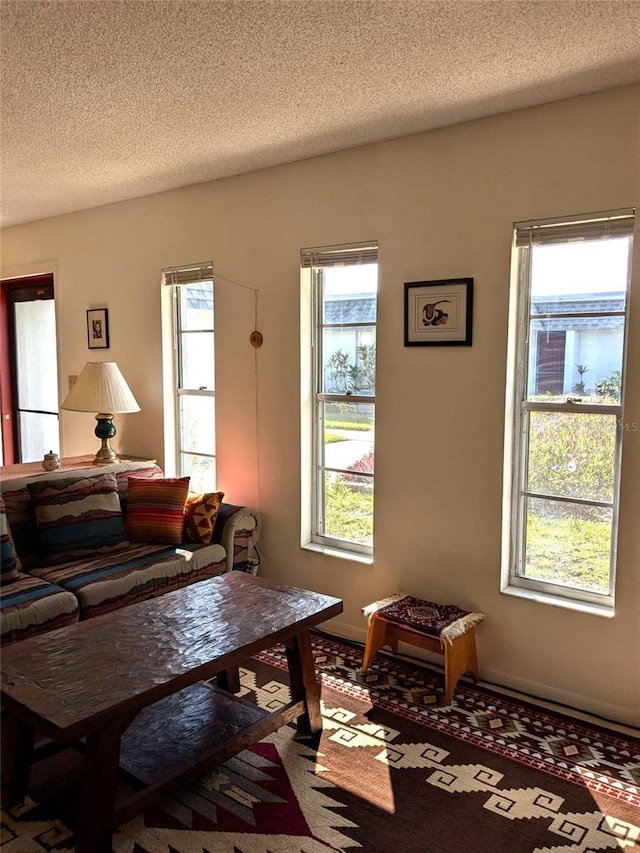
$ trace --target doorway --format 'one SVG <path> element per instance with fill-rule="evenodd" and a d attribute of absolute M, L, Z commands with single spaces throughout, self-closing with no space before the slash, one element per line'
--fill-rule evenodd
<path fill-rule="evenodd" d="M 60 452 L 58 403 L 58 380 L 54 283 L 52 274 L 12 279 L 0 281 L 0 397 L 2 433 L 2 465 L 41 460 L 47 451 Z"/>

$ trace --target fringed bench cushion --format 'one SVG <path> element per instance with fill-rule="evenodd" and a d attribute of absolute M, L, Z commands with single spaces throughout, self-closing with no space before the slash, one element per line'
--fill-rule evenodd
<path fill-rule="evenodd" d="M 375 613 L 377 617 L 393 622 L 404 624 L 444 641 L 451 643 L 454 638 L 460 636 L 485 619 L 482 614 L 461 609 L 453 605 L 444 605 L 421 599 L 403 593 L 399 593 L 364 607 L 363 613 L 369 618 Z"/>

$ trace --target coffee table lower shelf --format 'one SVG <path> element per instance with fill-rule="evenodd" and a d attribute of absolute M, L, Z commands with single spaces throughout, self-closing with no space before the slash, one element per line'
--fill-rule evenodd
<path fill-rule="evenodd" d="M 111 853 L 113 830 L 156 800 L 160 791 L 198 776 L 291 721 L 304 734 L 321 735 L 320 686 L 316 677 L 310 630 L 343 611 L 340 599 L 237 572 L 231 572 L 12 645 L 4 649 L 0 665 L 2 701 L 7 713 L 2 733 L 2 805 L 9 808 L 22 802 L 29 789 L 36 734 L 64 746 L 82 744 L 79 793 L 75 803 L 76 853 Z M 232 688 L 234 669 L 257 653 L 283 643 L 286 650 L 292 701 L 272 714 L 209 684 L 208 679 L 217 678 L 220 688 Z M 122 776 L 134 782 L 132 794 L 119 802 Z"/>
<path fill-rule="evenodd" d="M 184 783 L 221 763 L 279 728 L 304 714 L 304 701 L 293 702 L 270 714 L 254 704 L 226 692 L 208 682 L 198 682 L 142 710 L 122 736 L 120 751 L 120 768 L 135 785 L 142 784 L 143 788 L 115 805 L 114 828 L 124 823 L 156 800 L 161 790 Z"/>

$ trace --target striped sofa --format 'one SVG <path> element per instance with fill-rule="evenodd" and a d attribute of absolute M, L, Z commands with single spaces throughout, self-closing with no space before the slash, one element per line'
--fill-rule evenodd
<path fill-rule="evenodd" d="M 2 583 L 0 587 L 0 632 L 2 644 L 10 643 L 125 606 L 231 570 L 257 571 L 258 557 L 256 546 L 260 533 L 260 516 L 249 508 L 222 503 L 217 515 L 210 544 L 182 541 L 178 544 L 154 541 L 129 541 L 124 530 L 130 478 L 164 481 L 163 471 L 154 463 L 129 461 L 66 472 L 57 471 L 5 480 L 0 483 L 0 535 Z M 82 510 L 76 510 L 77 527 L 61 526 L 57 519 L 73 509 L 54 507 L 58 514 L 47 531 L 35 506 L 39 495 L 57 489 L 73 493 L 66 499 L 71 505 L 91 494 L 91 507 L 98 507 L 89 523 Z M 64 554 L 64 535 L 69 529 L 76 549 Z M 114 495 L 95 488 L 96 484 L 111 484 Z M 45 548 L 58 547 L 56 560 Z M 84 525 L 84 540 L 80 541 L 77 531 Z"/>

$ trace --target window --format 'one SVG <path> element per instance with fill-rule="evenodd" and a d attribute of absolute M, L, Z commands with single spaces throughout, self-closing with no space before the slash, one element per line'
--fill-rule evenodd
<path fill-rule="evenodd" d="M 371 556 L 373 547 L 374 458 L 375 412 L 377 288 L 377 244 L 369 244 L 303 250 L 301 254 L 303 293 L 302 330 L 309 329 L 308 346 L 303 344 L 303 412 L 308 416 L 303 422 L 303 542 Z"/>
<path fill-rule="evenodd" d="M 623 436 L 624 364 L 634 211 L 620 212 L 517 224 L 515 230 L 505 452 L 505 505 L 503 535 L 503 588 L 520 595 L 535 593 L 546 599 L 613 609 L 621 445 Z"/>
<path fill-rule="evenodd" d="M 170 440 L 165 444 L 167 461 L 173 456 L 174 464 L 173 469 L 177 476 L 190 476 L 190 490 L 195 491 L 214 491 L 216 486 L 214 306 L 214 287 L 212 263 L 170 269 L 163 272 L 163 282 L 170 299 L 165 301 L 165 319 L 172 344 L 170 358 L 165 359 L 165 427 Z"/>

